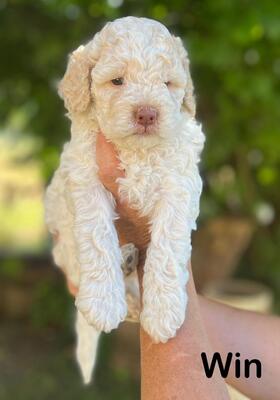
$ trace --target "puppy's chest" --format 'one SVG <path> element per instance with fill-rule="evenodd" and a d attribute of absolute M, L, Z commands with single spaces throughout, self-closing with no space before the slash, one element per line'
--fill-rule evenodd
<path fill-rule="evenodd" d="M 121 166 L 125 169 L 125 178 L 119 179 L 119 188 L 121 196 L 129 201 L 132 206 L 143 211 L 144 213 L 148 213 L 149 211 L 166 192 L 184 196 L 183 195 L 187 188 L 185 184 L 188 172 L 188 165 L 187 158 L 182 154 L 177 154 L 165 152 L 156 152 L 148 151 L 139 154 L 128 152 L 120 153 Z"/>

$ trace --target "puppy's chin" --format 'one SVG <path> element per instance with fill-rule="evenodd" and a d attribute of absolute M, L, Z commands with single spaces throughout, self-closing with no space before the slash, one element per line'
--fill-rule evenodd
<path fill-rule="evenodd" d="M 174 137 L 174 132 L 176 132 L 179 124 L 180 119 L 178 118 L 176 122 L 170 118 L 163 123 L 159 123 L 150 126 L 146 129 L 142 126 L 138 126 L 134 124 L 125 124 L 113 125 L 101 127 L 101 130 L 107 139 L 113 143 L 119 148 L 134 149 L 146 149 L 163 144 L 166 140 L 168 141 Z"/>
<path fill-rule="evenodd" d="M 112 140 L 116 143 L 117 147 L 122 148 L 134 150 L 141 149 L 148 149 L 161 144 L 163 140 L 163 138 L 158 134 L 147 134 L 143 135 L 139 134 L 135 134 L 129 135 L 120 139 L 116 139 Z"/>

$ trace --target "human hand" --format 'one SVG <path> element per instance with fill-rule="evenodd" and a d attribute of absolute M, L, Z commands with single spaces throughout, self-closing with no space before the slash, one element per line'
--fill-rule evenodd
<path fill-rule="evenodd" d="M 117 152 L 113 144 L 107 141 L 103 134 L 99 133 L 97 136 L 96 147 L 96 159 L 98 167 L 98 175 L 100 180 L 108 191 L 112 193 L 116 201 L 117 211 L 121 219 L 124 219 L 134 225 L 136 230 L 144 233 L 148 221 L 146 218 L 140 217 L 137 211 L 131 208 L 126 201 L 121 201 L 120 196 L 119 198 L 117 179 L 120 178 L 125 177 L 125 171 L 120 168 L 120 164 Z"/>
<path fill-rule="evenodd" d="M 98 171 L 99 178 L 107 190 L 109 190 L 113 195 L 116 201 L 116 210 L 120 218 L 115 221 L 116 228 L 118 232 L 120 244 L 121 245 L 131 242 L 141 251 L 145 251 L 150 240 L 149 223 L 148 219 L 144 217 L 140 217 L 137 210 L 132 209 L 126 201 L 121 201 L 118 191 L 117 179 L 125 176 L 125 171 L 121 170 L 117 153 L 113 144 L 107 141 L 103 134 L 97 134 L 96 151 L 96 159 L 99 170 Z"/>

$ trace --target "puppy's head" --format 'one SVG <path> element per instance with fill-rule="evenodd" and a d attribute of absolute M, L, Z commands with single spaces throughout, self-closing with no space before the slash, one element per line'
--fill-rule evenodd
<path fill-rule="evenodd" d="M 158 22 L 144 18 L 126 17 L 107 24 L 86 46 L 82 46 L 72 53 L 68 65 L 67 70 L 59 86 L 59 91 L 71 116 L 77 113 L 83 113 L 97 120 L 99 127 L 106 137 L 114 142 L 120 142 L 132 145 L 149 146 L 159 142 L 163 138 L 167 138 L 176 135 L 176 130 L 183 117 L 188 118 L 194 117 L 195 111 L 192 82 L 189 71 L 189 63 L 187 54 L 180 39 L 172 36 L 166 28 Z"/>

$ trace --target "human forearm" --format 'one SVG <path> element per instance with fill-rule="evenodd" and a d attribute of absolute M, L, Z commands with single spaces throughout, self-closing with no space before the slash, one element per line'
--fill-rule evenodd
<path fill-rule="evenodd" d="M 280 387 L 279 373 L 280 369 L 280 322 L 278 318 L 240 310 L 206 299 L 199 297 L 199 303 L 203 319 L 211 344 L 213 350 L 220 353 L 224 361 L 229 352 L 235 354 L 240 353 L 241 366 L 243 359 L 257 359 L 261 361 L 262 367 L 262 377 L 257 379 L 254 367 L 252 367 L 252 372 L 249 378 L 245 378 L 242 370 L 240 379 L 235 377 L 235 368 L 230 368 L 226 381 L 249 397 L 258 400 L 275 400 L 279 399 Z"/>
<path fill-rule="evenodd" d="M 187 309 L 187 314 L 185 322 L 175 337 L 164 344 L 153 344 L 149 336 L 141 329 L 141 372 L 142 380 L 141 382 L 142 400 L 165 400 L 169 399 L 178 400 L 205 400 L 214 399 L 225 400 L 229 398 L 227 392 L 224 382 L 218 374 L 214 374 L 213 379 L 208 379 L 205 374 L 200 357 L 202 351 L 210 352 L 211 350 L 202 319 L 193 280 L 191 275 L 187 286 L 189 301 Z"/>

